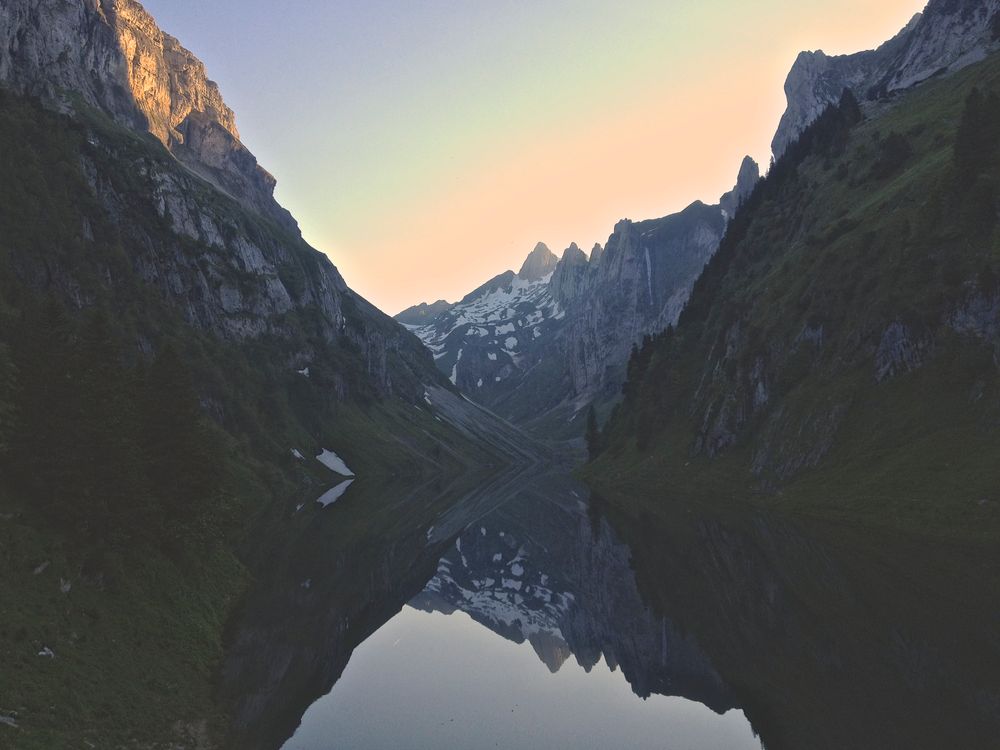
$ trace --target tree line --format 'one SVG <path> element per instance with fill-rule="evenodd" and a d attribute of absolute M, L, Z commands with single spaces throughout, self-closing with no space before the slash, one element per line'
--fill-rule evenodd
<path fill-rule="evenodd" d="M 152 543 L 167 547 L 217 533 L 218 513 L 225 507 L 224 486 L 225 451 L 220 431 L 205 418 L 190 372 L 174 346 L 164 345 L 153 358 L 137 356 L 134 346 L 126 347 L 107 310 L 71 315 L 59 301 L 52 300 L 19 316 L 0 345 L 0 473 L 7 488 L 51 525 L 63 528 L 83 542 L 121 546 Z"/>

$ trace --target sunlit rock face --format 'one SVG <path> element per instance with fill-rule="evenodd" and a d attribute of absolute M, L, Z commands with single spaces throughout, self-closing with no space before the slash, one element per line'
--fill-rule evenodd
<path fill-rule="evenodd" d="M 150 132 L 166 145 L 183 139 L 177 129 L 192 112 L 204 113 L 234 138 L 239 139 L 233 112 L 225 104 L 216 84 L 208 78 L 204 65 L 172 36 L 163 33 L 142 6 L 131 0 L 107 0 L 101 4 L 111 27 L 117 37 L 119 47 L 126 63 L 129 85 L 137 105 L 147 118 Z"/>
<path fill-rule="evenodd" d="M 821 51 L 801 52 L 789 74 L 785 86 L 788 104 L 772 143 L 774 157 L 780 157 L 786 149 L 829 105 L 837 102 L 845 88 L 851 89 L 860 101 L 877 99 L 911 87 L 936 75 L 956 70 L 983 59 L 997 44 L 997 12 L 1000 7 L 1000 0 L 931 0 L 924 13 L 916 15 L 898 35 L 875 50 L 840 56 L 830 56 Z"/>
<path fill-rule="evenodd" d="M 208 78 L 204 65 L 173 37 L 161 31 L 152 17 L 135 0 L 10 0 L 0 7 L 0 84 L 71 111 L 79 101 L 104 111 L 121 124 L 151 133 L 193 171 L 248 206 L 289 228 L 296 227 L 293 218 L 272 199 L 275 182 L 240 141 L 234 114 L 225 103 L 216 84 Z"/>
<path fill-rule="evenodd" d="M 269 337 L 292 373 L 309 367 L 327 346 L 349 347 L 364 375 L 351 383 L 340 369 L 329 373 L 331 394 L 343 401 L 366 387 L 421 403 L 425 385 L 443 382 L 423 348 L 411 336 L 351 290 L 329 259 L 304 243 L 294 219 L 273 199 L 274 180 L 240 141 L 233 114 L 198 59 L 162 30 L 135 0 L 1 0 L 0 5 L 0 88 L 39 100 L 44 107 L 67 114 L 85 134 L 78 159 L 93 213 L 82 221 L 80 234 L 87 259 L 96 257 L 89 246 L 100 241 L 98 224 L 113 228 L 127 255 L 128 267 L 99 268 L 94 276 L 115 295 L 137 283 L 160 294 L 170 311 L 193 328 L 233 342 Z M 25 251 L 11 258 L 21 278 L 36 289 L 55 289 L 77 308 L 91 303 L 90 292 L 81 292 L 76 265 L 49 262 Z"/>

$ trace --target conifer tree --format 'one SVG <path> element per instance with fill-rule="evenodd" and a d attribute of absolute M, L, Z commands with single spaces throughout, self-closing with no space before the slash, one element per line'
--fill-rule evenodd
<path fill-rule="evenodd" d="M 73 432 L 77 446 L 71 461 L 78 495 L 83 504 L 77 504 L 74 515 L 86 514 L 81 520 L 89 524 L 99 538 L 106 541 L 123 542 L 149 533 L 149 511 L 145 494 L 145 478 L 137 438 L 134 381 L 123 359 L 122 350 L 113 337 L 109 315 L 101 309 L 89 317 L 81 334 L 78 354 L 77 425 Z"/>
<path fill-rule="evenodd" d="M 159 354 L 150 366 L 143 387 L 141 424 L 143 450 L 151 488 L 161 505 L 168 523 L 177 526 L 192 523 L 205 507 L 218 487 L 220 455 L 205 423 L 191 374 L 174 348 L 168 345 Z"/>
<path fill-rule="evenodd" d="M 69 504 L 75 491 L 72 462 L 76 447 L 74 438 L 79 400 L 75 395 L 76 340 L 72 324 L 63 305 L 56 298 L 48 298 L 41 308 L 26 315 L 16 340 L 16 358 L 22 390 L 20 398 L 12 450 L 12 465 L 21 483 L 34 499 L 40 509 L 55 520 L 60 516 L 63 504 Z"/>

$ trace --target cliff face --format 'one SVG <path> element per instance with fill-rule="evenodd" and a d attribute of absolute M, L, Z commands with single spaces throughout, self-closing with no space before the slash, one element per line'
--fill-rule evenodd
<path fill-rule="evenodd" d="M 0 87 L 38 99 L 45 105 L 69 115 L 70 120 L 44 126 L 62 132 L 79 152 L 62 158 L 81 167 L 72 188 L 80 196 L 67 223 L 77 225 L 86 254 L 43 257 L 12 246 L 9 257 L 20 278 L 36 290 L 54 290 L 83 308 L 110 291 L 122 301 L 133 280 L 158 293 L 188 325 L 233 342 L 270 338 L 289 368 L 309 368 L 323 348 L 349 346 L 360 357 L 365 387 L 421 401 L 424 385 L 441 382 L 425 351 L 404 330 L 351 291 L 333 264 L 303 241 L 294 221 L 273 199 L 274 180 L 240 142 L 234 116 L 199 60 L 159 28 L 142 6 L 132 0 L 12 0 L 0 6 Z M 127 271 L 104 262 L 104 252 L 113 236 L 131 261 Z M 338 398 L 347 398 L 351 378 L 340 363 L 330 378 Z M 126 133 L 152 134 L 169 154 L 148 139 L 127 137 Z M 142 331 L 139 346 L 148 347 L 155 334 Z M 80 261 L 94 265 L 94 274 L 81 276 Z M 94 109 L 111 118 L 113 124 L 94 116 Z"/>
<path fill-rule="evenodd" d="M 577 298 L 563 339 L 574 396 L 588 402 L 605 387 L 611 389 L 607 396 L 616 391 L 632 346 L 646 334 L 656 332 L 675 322 L 700 271 L 718 247 L 725 229 L 725 219 L 718 206 L 710 206 L 697 202 L 678 214 L 661 219 L 635 223 L 626 219 L 618 223 L 608 241 L 599 263 L 593 268 L 582 293 Z"/>
<path fill-rule="evenodd" d="M 550 284 L 550 289 L 554 298 L 562 304 L 578 298 L 584 290 L 588 276 L 590 259 L 574 242 L 564 252 L 554 271 Z"/>
<path fill-rule="evenodd" d="M 135 0 L 12 0 L 0 8 L 0 84 L 70 111 L 79 100 L 108 114 L 121 125 L 150 132 L 188 167 L 254 210 L 294 230 L 295 220 L 273 200 L 275 181 L 240 142 L 234 114 L 224 102 L 216 84 L 208 78 L 204 65 L 174 38 L 160 30 L 153 18 Z"/>
<path fill-rule="evenodd" d="M 738 175 L 736 184 L 733 190 L 723 195 L 720 200 L 720 206 L 727 221 L 735 217 L 738 210 L 749 197 L 761 178 L 759 165 L 751 157 L 747 156 L 742 163 Z"/>
<path fill-rule="evenodd" d="M 617 398 L 632 345 L 676 322 L 699 273 L 718 247 L 730 219 L 756 186 L 760 170 L 749 156 L 741 165 L 737 185 L 712 207 L 698 201 L 677 214 L 645 222 L 619 221 L 605 246 L 596 245 L 589 258 L 573 243 L 558 261 L 541 243 L 527 258 L 518 276 L 509 271 L 469 294 L 464 300 L 414 330 L 433 352 L 439 367 L 461 388 L 505 418 L 552 437 L 574 437 L 583 427 L 576 415 L 596 399 L 603 404 Z"/>
<path fill-rule="evenodd" d="M 831 57 L 821 51 L 801 53 L 790 72 L 785 85 L 788 107 L 782 118 L 772 144 L 775 157 L 780 157 L 791 142 L 830 105 L 837 102 L 845 88 L 851 89 L 859 100 L 875 100 L 909 88 L 936 75 L 956 70 L 983 59 L 996 45 L 996 14 L 1000 4 L 997 0 L 931 0 L 923 14 L 916 15 L 898 35 L 875 50 L 849 55 Z"/>
<path fill-rule="evenodd" d="M 698 488 L 713 482 L 756 487 L 768 501 L 816 506 L 823 512 L 881 523 L 913 524 L 926 533 L 967 533 L 996 524 L 997 426 L 1000 420 L 997 256 L 995 250 L 1000 159 L 994 136 L 1000 120 L 1000 57 L 995 55 L 948 77 L 926 83 L 865 118 L 851 97 L 819 119 L 774 167 L 737 218 L 697 284 L 673 334 L 660 336 L 637 359 L 621 412 L 609 429 L 608 453 L 594 471 L 639 482 L 673 480 Z"/>
<path fill-rule="evenodd" d="M 522 265 L 517 277 L 529 282 L 535 282 L 552 273 L 557 264 L 558 259 L 544 243 L 538 243 Z"/>

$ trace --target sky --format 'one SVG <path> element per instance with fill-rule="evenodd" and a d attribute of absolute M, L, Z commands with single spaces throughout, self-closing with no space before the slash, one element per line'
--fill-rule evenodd
<path fill-rule="evenodd" d="M 277 199 L 295 215 L 307 240 L 330 257 L 354 289 L 391 315 L 419 301 L 457 300 L 493 275 L 516 268 L 539 240 L 559 254 L 573 241 L 586 250 L 606 240 L 617 220 L 658 218 L 698 200 L 712 203 L 733 184 L 743 155 L 750 154 L 766 169 L 770 143 L 784 107 L 783 82 L 799 51 L 821 49 L 831 54 L 870 49 L 894 35 L 926 2 L 919 0 L 481 0 L 143 0 L 160 25 L 203 60 L 236 116 L 243 141 L 278 180 Z"/>

